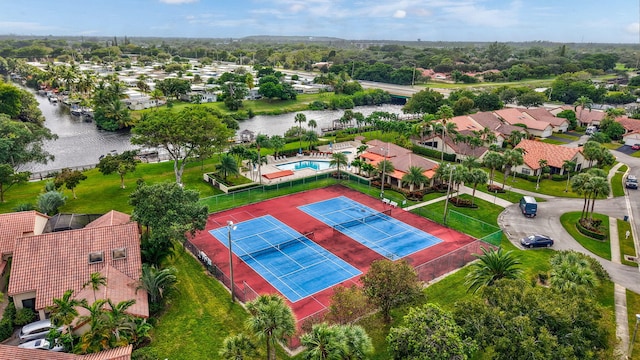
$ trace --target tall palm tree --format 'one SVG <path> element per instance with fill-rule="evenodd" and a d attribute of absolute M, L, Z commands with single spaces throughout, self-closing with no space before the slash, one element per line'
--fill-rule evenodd
<path fill-rule="evenodd" d="M 238 175 L 239 173 L 238 163 L 237 163 L 235 158 L 231 154 L 225 153 L 220 156 L 220 163 L 216 167 L 216 174 L 222 174 L 224 181 L 226 182 L 228 175 Z"/>
<path fill-rule="evenodd" d="M 310 129 L 311 130 L 315 132 L 315 130 L 318 126 L 317 121 L 313 119 L 310 119 L 307 123 L 307 125 Z"/>
<path fill-rule="evenodd" d="M 174 267 L 168 267 L 163 269 L 159 269 L 152 265 L 144 264 L 142 268 L 142 271 L 138 286 L 136 290 L 142 289 L 146 291 L 150 302 L 154 304 L 158 304 L 162 302 L 165 297 L 172 292 L 175 291 L 175 287 L 177 283 L 177 279 L 176 275 L 177 271 Z"/>
<path fill-rule="evenodd" d="M 405 183 L 409 184 L 409 192 L 413 192 L 415 185 L 421 186 L 429 181 L 428 177 L 424 173 L 424 169 L 418 166 L 410 166 L 407 173 L 403 175 L 401 181 Z"/>
<path fill-rule="evenodd" d="M 484 287 L 493 285 L 498 280 L 503 278 L 512 279 L 516 279 L 522 276 L 523 270 L 518 266 L 522 263 L 517 259 L 512 251 L 505 252 L 500 247 L 497 251 L 493 249 L 488 250 L 482 247 L 483 255 L 473 254 L 479 261 L 471 264 L 471 270 L 466 276 L 465 284 L 468 285 L 468 291 L 475 293 Z"/>
<path fill-rule="evenodd" d="M 272 135 L 269 140 L 269 142 L 271 147 L 274 151 L 274 156 L 278 156 L 281 149 L 282 150 L 286 144 L 286 142 L 284 138 L 280 135 Z M 312 121 L 311 119 L 310 122 Z"/>
<path fill-rule="evenodd" d="M 481 163 L 476 156 L 467 156 L 461 163 L 463 166 L 469 170 L 481 167 Z"/>
<path fill-rule="evenodd" d="M 583 195 L 583 208 L 581 214 L 581 219 L 584 219 L 586 216 L 586 212 L 588 208 L 588 199 L 590 194 L 589 185 L 589 181 L 591 176 L 587 173 L 582 173 L 573 177 L 571 181 L 571 185 L 572 191 L 579 195 Z"/>
<path fill-rule="evenodd" d="M 503 153 L 504 167 L 504 174 L 502 188 L 504 189 L 509 173 L 513 167 L 524 164 L 524 160 L 522 152 L 517 149 L 508 149 Z"/>
<path fill-rule="evenodd" d="M 159 106 L 160 106 L 160 102 L 164 97 L 162 90 L 155 88 L 157 89 L 152 90 L 150 94 L 151 99 L 155 101 L 156 107 L 155 105 L 156 111 Z"/>
<path fill-rule="evenodd" d="M 448 121 L 452 118 L 454 114 L 453 110 L 450 106 L 446 105 L 441 105 L 436 114 L 436 118 L 441 119 L 442 125 L 441 129 L 442 131 L 442 140 L 441 161 L 441 165 L 443 162 L 445 139 L 448 129 L 447 125 Z"/>
<path fill-rule="evenodd" d="M 105 110 L 105 117 L 111 120 L 118 126 L 118 129 L 128 128 L 133 124 L 131 116 L 130 111 L 124 104 L 123 102 L 118 99 L 115 99 L 108 104 Z"/>
<path fill-rule="evenodd" d="M 53 298 L 53 305 L 47 308 L 47 310 L 50 314 L 50 320 L 55 327 L 62 326 L 66 327 L 67 334 L 72 335 L 71 325 L 78 315 L 77 307 L 88 307 L 87 302 L 84 298 L 80 300 L 73 298 L 74 292 L 73 290 L 66 290 L 61 298 Z M 69 338 L 73 341 L 73 337 Z M 71 347 L 73 347 L 73 343 L 71 343 Z"/>
<path fill-rule="evenodd" d="M 106 329 L 110 336 L 110 347 L 128 346 L 130 340 L 134 337 L 136 324 L 133 320 L 133 317 L 126 312 L 128 308 L 134 305 L 137 301 L 133 300 L 126 300 L 115 304 L 108 298 L 106 304 L 109 305 L 109 310 L 105 311 L 107 320 L 106 325 Z"/>
<path fill-rule="evenodd" d="M 545 159 L 540 159 L 539 158 L 538 163 L 540 169 L 538 175 L 536 186 L 536 190 L 539 189 L 539 185 L 541 176 L 548 163 L 549 162 Z"/>
<path fill-rule="evenodd" d="M 95 302 L 97 299 L 96 295 L 96 291 L 100 289 L 101 286 L 105 286 L 105 288 L 107 284 L 107 280 L 105 276 L 104 276 L 99 272 L 93 272 L 95 273 L 91 273 L 90 278 L 87 282 L 83 284 L 83 289 L 90 286 L 92 288 Z"/>
<path fill-rule="evenodd" d="M 341 152 L 335 152 L 334 154 L 333 152 L 330 162 L 330 166 L 336 166 L 337 168 L 336 173 L 339 177 L 340 175 L 340 168 L 343 166 L 347 166 L 348 160 L 347 155 Z"/>
<path fill-rule="evenodd" d="M 258 174 L 260 183 L 262 183 L 261 164 L 262 164 L 261 157 L 261 148 L 263 147 L 268 148 L 270 145 L 268 136 L 263 134 L 258 134 L 255 139 L 255 141 L 258 153 Z"/>
<path fill-rule="evenodd" d="M 580 124 L 582 121 L 582 113 L 585 108 L 586 108 L 591 112 L 593 104 L 593 101 L 589 98 L 585 96 L 580 96 L 574 103 L 574 111 L 577 111 L 577 108 L 580 107 L 580 111 L 578 116 Z"/>
<path fill-rule="evenodd" d="M 347 351 L 343 337 L 345 337 L 339 326 L 330 326 L 325 323 L 321 323 L 319 324 L 314 324 L 311 330 L 311 332 L 303 334 L 300 340 L 302 345 L 306 347 L 303 355 L 305 359 L 312 360 L 321 360 L 344 359 Z"/>
<path fill-rule="evenodd" d="M 490 184 L 493 184 L 494 175 L 495 169 L 501 169 L 504 164 L 504 160 L 503 155 L 499 153 L 494 151 L 490 151 L 483 157 L 483 164 L 490 169 L 490 173 L 489 178 Z"/>
<path fill-rule="evenodd" d="M 552 287 L 563 292 L 570 292 L 579 293 L 583 295 L 592 294 L 592 289 L 598 285 L 599 281 L 589 262 L 584 255 L 573 251 L 562 251 L 554 255 L 550 260 L 552 269 L 550 282 Z"/>
<path fill-rule="evenodd" d="M 465 182 L 473 185 L 472 198 L 472 206 L 474 205 L 475 195 L 476 189 L 479 184 L 486 184 L 488 180 L 488 174 L 483 170 L 478 168 L 474 168 L 469 170 Z"/>
<path fill-rule="evenodd" d="M 296 329 L 296 322 L 292 311 L 281 296 L 274 294 L 265 294 L 246 304 L 246 307 L 251 316 L 247 321 L 247 327 L 260 339 L 264 339 L 266 343 L 267 359 L 270 360 L 275 359 L 275 346 L 277 341 L 284 340 L 295 333 Z"/>
<path fill-rule="evenodd" d="M 218 353 L 220 357 L 226 360 L 244 360 L 246 356 L 250 358 L 256 355 L 256 346 L 249 337 L 241 333 L 236 335 L 226 337 L 223 341 L 222 347 L 220 349 Z"/>
<path fill-rule="evenodd" d="M 566 185 L 565 192 L 568 192 L 569 183 L 571 179 L 571 172 L 575 170 L 577 165 L 576 161 L 570 160 L 564 160 L 563 164 L 563 168 L 567 173 L 567 181 Z"/>
<path fill-rule="evenodd" d="M 606 176 L 601 176 L 593 175 L 589 181 L 589 187 L 591 191 L 591 204 L 590 219 L 594 219 L 593 218 L 595 203 L 596 199 L 601 195 L 608 196 L 610 193 L 610 186 Z"/>
<path fill-rule="evenodd" d="M 386 175 L 390 173 L 393 173 L 395 169 L 392 162 L 391 161 L 387 159 L 382 159 L 376 166 L 376 170 L 378 173 L 380 177 L 381 182 L 384 183 L 386 182 Z"/>
<path fill-rule="evenodd" d="M 294 123 L 298 124 L 298 133 L 300 141 L 299 147 L 299 151 L 302 152 L 302 124 L 307 122 L 306 116 L 302 113 L 297 113 L 299 114 L 296 114 L 294 119 Z"/>
<path fill-rule="evenodd" d="M 309 130 L 310 131 L 306 131 L 303 135 L 303 140 L 308 142 L 309 144 L 309 148 L 307 148 L 311 151 L 312 146 L 317 142 L 319 138 L 317 133 L 315 131 Z"/>
<path fill-rule="evenodd" d="M 85 333 L 80 337 L 80 341 L 78 346 L 81 354 L 93 353 L 101 351 L 108 348 L 110 333 L 108 332 L 107 325 L 108 318 L 104 312 L 103 307 L 107 301 L 103 299 L 99 299 L 90 305 L 82 305 L 88 312 L 88 314 L 80 317 L 80 322 L 85 322 L 89 324 L 90 330 Z"/>

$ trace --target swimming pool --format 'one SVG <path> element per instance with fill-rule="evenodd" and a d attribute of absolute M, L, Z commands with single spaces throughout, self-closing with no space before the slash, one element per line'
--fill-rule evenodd
<path fill-rule="evenodd" d="M 300 161 L 282 164 L 276 165 L 277 168 L 281 170 L 291 170 L 296 171 L 298 170 L 309 169 L 317 171 L 325 170 L 330 168 L 330 162 L 328 161 L 306 160 L 302 160 L 304 161 Z"/>

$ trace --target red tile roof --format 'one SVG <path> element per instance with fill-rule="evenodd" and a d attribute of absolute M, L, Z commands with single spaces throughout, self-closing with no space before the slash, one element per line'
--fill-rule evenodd
<path fill-rule="evenodd" d="M 567 119 L 559 118 L 555 116 L 545 108 L 531 108 L 527 109 L 520 109 L 524 114 L 535 120 L 547 122 L 554 126 L 561 126 L 568 123 Z"/>
<path fill-rule="evenodd" d="M 512 131 L 516 131 L 526 133 L 526 132 L 523 128 L 514 126 L 503 122 L 492 112 L 479 112 L 468 116 L 481 125 L 497 133 L 503 134 L 509 136 Z"/>
<path fill-rule="evenodd" d="M 369 163 L 375 166 L 385 158 L 383 155 L 385 151 L 381 150 L 382 148 L 387 149 L 387 144 L 389 144 L 388 148 L 390 156 L 386 158 L 394 165 L 394 173 L 390 174 L 389 175 L 400 180 L 404 174 L 408 173 L 410 166 L 416 166 L 420 167 L 424 170 L 423 172 L 427 177 L 432 178 L 439 164 L 423 157 L 415 154 L 410 150 L 398 146 L 394 144 L 382 142 L 378 140 L 374 140 L 367 143 L 370 147 L 367 151 L 360 155 L 360 157 L 369 160 Z M 373 142 L 377 146 L 371 146 Z"/>
<path fill-rule="evenodd" d="M 39 350 L 18 348 L 17 346 L 4 345 L 0 344 L 0 359 L 23 360 L 131 360 L 132 346 L 120 347 L 103 351 L 98 353 L 85 355 L 79 355 Z"/>
<path fill-rule="evenodd" d="M 129 299 L 138 299 L 135 293 L 135 287 L 131 289 L 131 281 L 139 280 L 141 273 L 140 243 L 137 223 L 133 222 L 127 224 L 66 231 L 19 238 L 14 253 L 8 294 L 12 296 L 32 291 L 36 291 L 36 310 L 52 305 L 52 298 L 61 298 L 65 291 L 71 289 L 81 293 L 83 284 L 87 282 L 91 273 L 105 271 L 107 275 L 108 288 L 119 289 L 114 291 L 124 291 L 130 293 Z M 131 314 L 148 318 L 148 304 L 145 296 L 131 308 Z M 89 253 L 102 252 L 105 261 L 89 264 Z M 112 250 L 126 248 L 126 257 L 121 259 L 113 259 Z M 111 271 L 109 266 L 118 271 Z"/>
<path fill-rule="evenodd" d="M 570 148 L 563 146 L 545 143 L 543 142 L 524 139 L 515 148 L 520 148 L 524 150 L 524 163 L 533 170 L 540 169 L 539 160 L 547 160 L 547 165 L 552 167 L 559 168 L 563 166 L 565 160 L 570 160 L 574 158 L 576 154 L 582 151 L 582 147 L 576 148 Z"/>
<path fill-rule="evenodd" d="M 99 218 L 86 225 L 85 228 L 88 228 L 106 226 L 119 225 L 129 223 L 131 220 L 129 215 L 118 211 L 112 210 Z"/>
<path fill-rule="evenodd" d="M 595 121 L 599 121 L 603 120 L 606 115 L 606 113 L 602 111 L 596 110 L 590 110 L 587 108 L 583 110 L 581 106 L 575 107 L 568 105 L 564 105 L 560 108 L 563 110 L 571 110 L 575 111 L 578 122 L 588 124 L 590 124 Z"/>
<path fill-rule="evenodd" d="M 372 140 L 366 143 L 369 147 L 366 152 L 377 154 L 381 156 L 395 157 L 407 154 L 412 152 L 411 150 L 404 148 L 394 144 L 378 140 Z"/>
<path fill-rule="evenodd" d="M 518 109 L 514 108 L 506 108 L 502 109 L 493 111 L 501 118 L 506 122 L 512 125 L 519 124 L 524 124 L 528 129 L 541 130 L 543 131 L 550 126 L 549 122 L 543 121 L 539 121 L 526 116 Z"/>
<path fill-rule="evenodd" d="M 38 216 L 48 220 L 47 216 L 35 211 L 26 211 L 24 212 L 19 212 L 3 214 L 0 214 L 0 255 L 12 254 L 14 250 L 17 237 L 41 233 L 42 229 L 36 229 L 36 220 Z"/>
<path fill-rule="evenodd" d="M 615 121 L 620 123 L 625 129 L 628 132 L 635 132 L 640 131 L 640 120 L 636 119 L 628 118 L 627 116 L 623 116 L 623 117 L 616 118 Z"/>

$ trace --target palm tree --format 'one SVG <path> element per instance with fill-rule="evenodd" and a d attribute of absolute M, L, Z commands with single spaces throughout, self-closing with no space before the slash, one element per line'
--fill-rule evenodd
<path fill-rule="evenodd" d="M 539 159 L 538 161 L 539 169 L 540 167 L 539 171 L 536 186 L 536 190 L 538 190 L 541 176 L 548 163 L 549 162 L 545 159 Z"/>
<path fill-rule="evenodd" d="M 358 158 L 356 158 L 351 162 L 351 166 L 357 168 L 358 170 L 358 175 L 362 174 L 361 173 L 362 167 L 365 163 L 364 161 Z"/>
<path fill-rule="evenodd" d="M 512 147 L 514 147 L 526 136 L 522 132 L 517 130 L 513 130 L 510 134 L 508 138 L 508 140 Z"/>
<path fill-rule="evenodd" d="M 106 330 L 110 335 L 110 347 L 119 347 L 128 345 L 130 340 L 134 337 L 136 324 L 133 320 L 132 316 L 126 313 L 127 309 L 134 305 L 136 301 L 134 300 L 126 300 L 115 304 L 108 298 L 106 304 L 109 304 L 109 310 L 105 311 L 107 319 L 106 326 Z"/>
<path fill-rule="evenodd" d="M 499 153 L 494 151 L 490 151 L 484 156 L 483 160 L 484 166 L 489 167 L 490 169 L 490 174 L 489 178 L 490 184 L 493 184 L 494 173 L 496 169 L 501 169 L 504 164 L 504 160 L 503 156 Z"/>
<path fill-rule="evenodd" d="M 595 200 L 601 195 L 608 196 L 610 193 L 610 186 L 606 176 L 607 175 L 603 176 L 593 175 L 589 181 L 589 186 L 592 195 L 590 217 L 592 220 L 594 211 L 595 204 Z M 591 170 L 596 170 L 595 168 Z"/>
<path fill-rule="evenodd" d="M 153 101 L 154 99 L 154 101 L 156 105 L 156 109 L 160 106 L 160 102 L 164 97 L 164 96 L 163 92 L 159 89 L 158 90 L 157 88 L 152 91 L 151 90 L 150 96 Z"/>
<path fill-rule="evenodd" d="M 258 174 L 260 183 L 262 183 L 261 164 L 262 164 L 261 157 L 261 148 L 264 147 L 269 147 L 270 145 L 268 136 L 263 134 L 258 134 L 255 139 L 255 141 L 258 153 Z"/>
<path fill-rule="evenodd" d="M 66 290 L 61 298 L 53 298 L 53 305 L 47 308 L 47 310 L 50 314 L 50 319 L 53 325 L 57 327 L 62 326 L 66 327 L 67 334 L 72 335 L 71 325 L 79 314 L 76 308 L 80 306 L 83 307 L 87 307 L 87 301 L 84 299 L 79 300 L 73 298 L 74 292 L 73 290 Z M 70 336 L 72 342 L 74 338 Z M 73 347 L 73 343 L 71 343 L 71 347 Z"/>
<path fill-rule="evenodd" d="M 231 154 L 225 153 L 220 156 L 220 163 L 216 167 L 216 171 L 217 175 L 222 174 L 225 182 L 226 182 L 228 175 L 238 175 L 239 173 L 238 163 L 237 163 L 235 158 Z"/>
<path fill-rule="evenodd" d="M 567 176 L 567 181 L 566 185 L 565 192 L 568 192 L 569 183 L 571 178 L 571 172 L 575 169 L 577 165 L 576 161 L 568 160 L 564 160 L 563 165 L 563 169 L 568 173 Z"/>
<path fill-rule="evenodd" d="M 570 292 L 579 293 L 585 295 L 591 293 L 593 288 L 597 286 L 599 282 L 597 277 L 585 255 L 572 251 L 562 251 L 553 256 L 550 260 L 552 269 L 550 282 L 551 286 L 562 292 Z"/>
<path fill-rule="evenodd" d="M 313 324 L 311 332 L 303 334 L 300 340 L 302 345 L 306 347 L 303 355 L 305 359 L 312 360 L 344 359 L 347 351 L 343 337 L 344 335 L 339 326 L 330 326 L 325 323 Z"/>
<path fill-rule="evenodd" d="M 504 174 L 502 188 L 504 189 L 505 184 L 507 180 L 509 173 L 514 166 L 522 165 L 524 162 L 523 156 L 521 151 L 518 151 L 521 149 L 508 149 L 503 153 L 504 167 Z"/>
<path fill-rule="evenodd" d="M 580 111 L 578 116 L 580 124 L 581 122 L 582 124 L 582 113 L 584 109 L 585 108 L 586 108 L 591 112 L 593 104 L 593 101 L 589 98 L 585 96 L 580 96 L 574 103 L 574 111 L 577 111 L 577 108 L 580 107 Z"/>
<path fill-rule="evenodd" d="M 382 159 L 384 160 L 379 161 L 377 165 L 376 166 L 376 170 L 378 173 L 380 177 L 380 181 L 384 184 L 386 179 L 385 178 L 387 174 L 392 173 L 393 173 L 395 169 L 392 162 L 391 161 L 387 159 Z"/>
<path fill-rule="evenodd" d="M 236 335 L 226 337 L 223 341 L 222 347 L 220 349 L 218 353 L 220 357 L 226 360 L 243 360 L 247 357 L 253 357 L 256 353 L 256 346 L 249 337 L 241 333 Z"/>
<path fill-rule="evenodd" d="M 369 163 L 364 163 L 361 167 L 362 171 L 364 171 L 370 177 L 371 177 L 376 168 L 371 164 Z"/>
<path fill-rule="evenodd" d="M 312 146 L 319 140 L 317 133 L 315 131 L 309 130 L 310 131 L 306 131 L 303 135 L 303 140 L 308 142 L 309 144 L 309 150 L 311 151 Z"/>
<path fill-rule="evenodd" d="M 160 304 L 167 295 L 174 291 L 177 283 L 177 279 L 176 275 L 177 271 L 175 268 L 171 267 L 159 269 L 152 265 L 144 264 L 142 268 L 142 272 L 137 290 L 141 289 L 147 292 L 149 300 L 152 304 Z"/>
<path fill-rule="evenodd" d="M 341 165 L 342 166 L 347 166 L 348 159 L 346 155 L 347 154 L 345 154 L 341 152 L 335 152 L 337 153 L 333 153 L 330 162 L 330 166 L 336 166 L 337 168 L 336 173 L 339 177 Z"/>
<path fill-rule="evenodd" d="M 272 135 L 269 140 L 271 147 L 274 151 L 274 156 L 278 156 L 281 149 L 282 150 L 286 144 L 286 142 L 284 138 L 280 135 Z M 312 119 L 310 122 L 313 121 Z"/>
<path fill-rule="evenodd" d="M 588 188 L 590 177 L 589 173 L 582 173 L 573 177 L 571 181 L 571 185 L 572 191 L 579 195 L 583 195 L 583 207 L 581 215 L 581 219 L 584 219 L 586 212 L 588 208 L 588 199 L 590 192 Z"/>
<path fill-rule="evenodd" d="M 109 119 L 118 126 L 118 129 L 128 128 L 133 124 L 131 116 L 129 109 L 125 106 L 123 102 L 117 99 L 110 102 L 107 106 L 105 110 L 105 117 Z"/>
<path fill-rule="evenodd" d="M 483 255 L 473 254 L 479 261 L 471 264 L 471 270 L 466 276 L 465 284 L 468 285 L 468 291 L 475 293 L 484 287 L 493 285 L 496 281 L 503 278 L 514 279 L 520 278 L 523 272 L 519 266 L 521 263 L 515 256 L 512 251 L 505 252 L 500 247 L 497 251 L 493 249 L 488 250 L 482 247 Z"/>
<path fill-rule="evenodd" d="M 301 146 L 302 140 L 302 124 L 307 122 L 306 117 L 303 113 L 299 113 L 297 114 L 296 114 L 294 119 L 294 123 L 299 124 L 298 127 L 298 133 L 300 140 L 299 151 L 302 152 L 302 144 Z"/>
<path fill-rule="evenodd" d="M 467 183 L 473 184 L 472 199 L 472 206 L 474 205 L 475 195 L 476 189 L 479 184 L 486 184 L 488 180 L 488 175 L 484 170 L 477 168 L 473 168 L 467 173 L 467 177 L 465 181 Z"/>
<path fill-rule="evenodd" d="M 410 166 L 407 173 L 402 177 L 401 181 L 408 184 L 410 188 L 408 192 L 413 192 L 415 185 L 419 185 L 421 189 L 423 184 L 427 183 L 429 181 L 428 177 L 424 173 L 424 169 L 418 166 Z"/>
<path fill-rule="evenodd" d="M 307 125 L 310 129 L 311 130 L 315 132 L 315 128 L 316 129 L 318 125 L 317 126 L 317 121 L 313 119 L 310 119 L 307 123 Z"/>
<path fill-rule="evenodd" d="M 251 316 L 247 321 L 247 327 L 260 339 L 264 339 L 266 343 L 267 360 L 275 359 L 275 348 L 276 342 L 294 334 L 296 330 L 296 322 L 292 311 L 281 296 L 274 294 L 265 294 L 246 304 L 246 307 Z"/>
<path fill-rule="evenodd" d="M 96 291 L 99 290 L 100 286 L 105 286 L 105 288 L 107 284 L 107 280 L 106 277 L 101 274 L 100 272 L 93 272 L 95 273 L 91 273 L 90 278 L 87 282 L 83 284 L 83 289 L 89 286 L 92 288 L 94 296 L 94 301 L 96 301 L 97 300 L 96 295 Z"/>
<path fill-rule="evenodd" d="M 105 299 L 99 299 L 90 305 L 82 305 L 88 311 L 88 315 L 80 316 L 79 322 L 88 323 L 90 327 L 90 330 L 83 334 L 80 339 L 79 350 L 81 354 L 92 353 L 98 352 L 108 348 L 108 345 L 110 337 L 107 327 L 107 323 L 108 319 L 103 310 L 103 306 L 107 303 Z"/>
<path fill-rule="evenodd" d="M 368 355 L 374 351 L 371 339 L 363 328 L 357 325 L 343 325 L 342 328 L 346 349 L 346 359 L 360 360 L 368 358 Z"/>
<path fill-rule="evenodd" d="M 461 163 L 463 166 L 469 170 L 474 169 L 472 168 L 477 168 L 481 167 L 481 164 L 477 157 L 473 156 L 467 156 Z"/>
<path fill-rule="evenodd" d="M 442 105 L 436 113 L 436 117 L 441 120 L 442 124 L 441 128 L 442 132 L 442 140 L 441 161 L 441 165 L 443 162 L 445 139 L 448 129 L 447 125 L 448 121 L 452 118 L 454 114 L 453 110 L 450 106 L 446 105 Z"/>

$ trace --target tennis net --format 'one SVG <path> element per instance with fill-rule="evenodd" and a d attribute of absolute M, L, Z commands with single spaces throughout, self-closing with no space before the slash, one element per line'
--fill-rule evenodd
<path fill-rule="evenodd" d="M 358 218 L 334 225 L 332 229 L 337 230 L 344 229 L 372 222 L 372 221 L 387 220 L 391 213 L 391 208 L 382 212 L 374 213 L 361 218 Z"/>
<path fill-rule="evenodd" d="M 242 260 L 249 258 L 256 258 L 270 253 L 281 252 L 286 248 L 299 243 L 302 243 L 306 240 L 313 238 L 313 232 L 311 232 L 299 237 L 287 240 L 283 242 L 266 247 L 251 251 L 245 251 L 245 253 L 239 256 Z"/>

